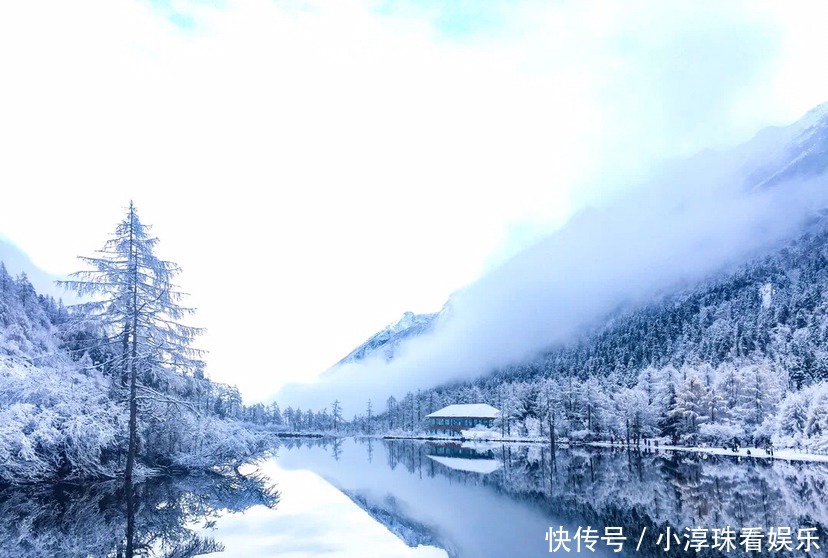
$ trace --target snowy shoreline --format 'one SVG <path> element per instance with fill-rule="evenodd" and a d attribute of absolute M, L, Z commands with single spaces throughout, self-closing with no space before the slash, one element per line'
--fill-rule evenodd
<path fill-rule="evenodd" d="M 667 445 L 659 448 L 660 449 L 671 451 L 680 451 L 700 453 L 704 453 L 712 455 L 755 458 L 784 460 L 791 461 L 828 462 L 828 454 L 817 454 L 804 452 L 793 448 L 784 448 L 775 450 L 770 455 L 766 450 L 759 448 L 741 448 L 736 451 L 729 449 L 709 447 L 691 447 Z"/>
<path fill-rule="evenodd" d="M 563 448 L 578 447 L 590 447 L 610 449 L 646 449 L 652 452 L 664 451 L 669 452 L 675 451 L 731 457 L 771 459 L 790 461 L 817 462 L 828 463 L 828 454 L 818 454 L 805 452 L 794 448 L 781 448 L 770 454 L 765 450 L 760 448 L 744 447 L 736 451 L 717 447 L 681 446 L 668 444 L 656 446 L 613 444 L 609 442 L 591 442 L 567 441 L 561 440 L 555 444 Z M 438 442 L 480 443 L 523 444 L 548 445 L 550 440 L 539 438 L 448 437 L 408 435 L 383 435 L 382 439 L 397 440 L 412 440 Z"/>

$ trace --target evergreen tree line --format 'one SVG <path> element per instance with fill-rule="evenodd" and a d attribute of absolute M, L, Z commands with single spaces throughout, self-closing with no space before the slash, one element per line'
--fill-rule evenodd
<path fill-rule="evenodd" d="M 552 348 L 532 361 L 492 371 L 473 381 L 447 384 L 404 396 L 400 401 L 390 398 L 386 407 L 372 419 L 371 431 L 400 431 L 421 433 L 426 430 L 425 415 L 451 403 L 488 403 L 503 411 L 497 427 L 501 434 L 513 436 L 558 436 L 577 439 L 634 441 L 657 436 L 688 443 L 781 445 L 807 447 L 815 451 L 828 451 L 825 388 L 828 377 L 828 298 L 823 294 L 828 288 L 828 228 L 823 225 L 786 246 L 682 293 L 664 297 L 643 307 L 619 312 L 576 342 Z"/>

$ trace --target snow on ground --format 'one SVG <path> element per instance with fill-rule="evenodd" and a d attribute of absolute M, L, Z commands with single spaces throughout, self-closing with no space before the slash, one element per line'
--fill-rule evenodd
<path fill-rule="evenodd" d="M 718 455 L 748 457 L 769 458 L 796 461 L 828 462 L 828 454 L 816 454 L 804 452 L 794 449 L 784 449 L 774 450 L 772 455 L 763 449 L 757 448 L 741 448 L 735 452 L 731 449 L 704 447 L 693 447 L 671 446 L 663 446 L 659 449 L 675 451 L 686 451 Z"/>
<path fill-rule="evenodd" d="M 717 447 L 680 446 L 676 445 L 663 444 L 658 446 L 648 445 L 651 450 L 692 452 L 699 453 L 704 453 L 712 455 L 746 457 L 777 459 L 795 461 L 828 462 L 828 454 L 818 454 L 805 452 L 791 448 L 785 448 L 775 449 L 772 455 L 765 450 L 760 448 L 748 447 L 742 447 L 738 451 Z M 596 447 L 627 447 L 625 446 L 613 445 L 608 442 L 593 442 L 585 445 Z"/>
<path fill-rule="evenodd" d="M 742 447 L 737 451 L 716 447 L 681 446 L 665 444 L 657 446 L 651 445 L 647 447 L 654 450 L 705 453 L 712 455 L 777 459 L 792 461 L 828 462 L 828 454 L 811 453 L 791 448 L 785 448 L 775 449 L 772 455 L 762 448 Z M 404 436 L 393 436 L 393 438 L 412 439 L 445 442 L 464 442 L 464 448 L 470 442 L 483 444 L 487 443 L 532 444 L 549 444 L 549 439 L 544 437 L 502 437 L 498 432 L 463 431 L 463 436 L 424 436 L 420 435 Z M 559 439 L 558 444 L 563 447 L 577 445 L 607 448 L 624 448 L 627 446 L 605 442 L 581 442 L 573 443 L 565 439 Z M 641 449 L 646 448 L 642 444 Z"/>

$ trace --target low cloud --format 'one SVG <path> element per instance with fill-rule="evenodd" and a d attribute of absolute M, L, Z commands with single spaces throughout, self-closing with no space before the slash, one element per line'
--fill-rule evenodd
<path fill-rule="evenodd" d="M 339 398 L 350 412 L 362 412 L 369 398 L 381 405 L 390 394 L 399 397 L 407 391 L 434 386 L 447 381 L 471 379 L 499 367 L 523 361 L 552 346 L 572 340 L 586 328 L 599 323 L 619 307 L 638 305 L 706 278 L 799 234 L 804 224 L 828 204 L 828 190 L 822 177 L 803 178 L 758 187 L 770 170 L 764 168 L 770 152 L 782 156 L 786 140 L 799 128 L 770 131 L 732 153 L 710 153 L 661 169 L 650 182 L 619 201 L 582 211 L 555 233 L 452 296 L 449 312 L 431 333 L 403 343 L 392 361 L 376 357 L 330 369 L 318 383 L 285 388 L 279 399 L 284 404 L 297 404 L 318 409 Z"/>

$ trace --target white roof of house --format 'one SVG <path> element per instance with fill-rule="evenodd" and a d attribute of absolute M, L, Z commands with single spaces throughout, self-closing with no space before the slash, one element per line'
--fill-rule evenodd
<path fill-rule="evenodd" d="M 500 414 L 499 410 L 487 404 L 457 404 L 450 405 L 432 413 L 426 416 L 430 418 L 459 417 L 474 418 L 487 418 L 494 419 Z"/>
<path fill-rule="evenodd" d="M 427 455 L 427 457 L 441 464 L 453 469 L 464 471 L 484 474 L 488 474 L 498 470 L 501 466 L 500 462 L 494 459 L 473 459 Z"/>

